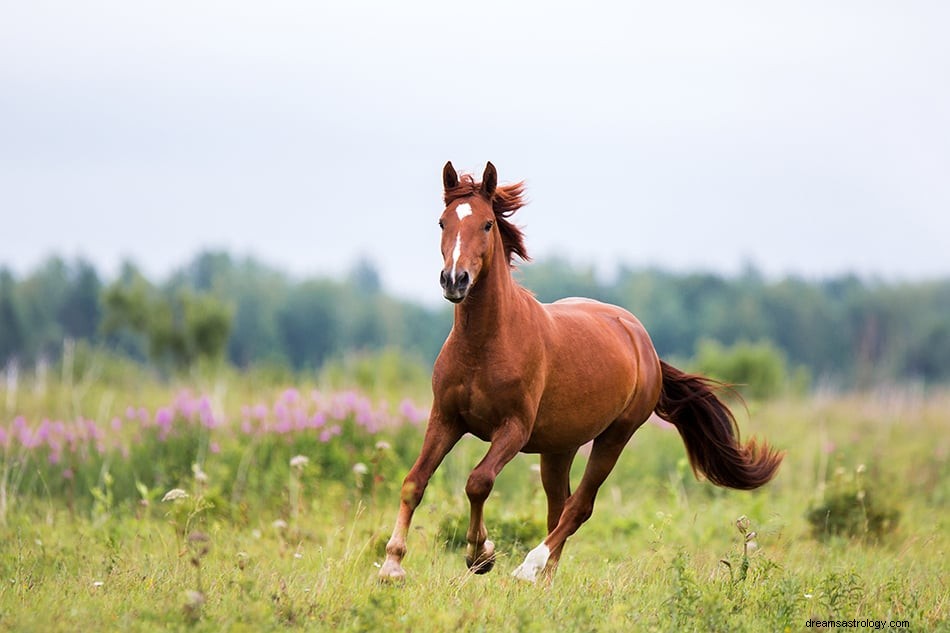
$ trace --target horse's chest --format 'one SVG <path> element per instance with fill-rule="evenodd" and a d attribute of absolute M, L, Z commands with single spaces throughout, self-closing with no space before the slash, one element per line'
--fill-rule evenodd
<path fill-rule="evenodd" d="M 493 433 L 504 420 L 514 417 L 524 417 L 526 406 L 525 391 L 494 377 L 488 378 L 474 376 L 458 386 L 457 411 L 468 432 L 486 441 L 490 440 Z"/>
<path fill-rule="evenodd" d="M 499 403 L 490 397 L 490 391 L 483 385 L 474 381 L 462 386 L 458 403 L 458 413 L 468 431 L 481 439 L 488 441 L 493 431 L 498 425 L 503 414 L 499 407 Z"/>

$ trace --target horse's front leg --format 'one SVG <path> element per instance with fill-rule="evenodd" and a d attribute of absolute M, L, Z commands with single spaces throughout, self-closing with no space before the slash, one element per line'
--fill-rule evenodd
<path fill-rule="evenodd" d="M 406 574 L 401 564 L 407 550 L 406 537 L 414 511 L 421 501 L 426 487 L 431 477 L 444 458 L 459 440 L 464 433 L 457 421 L 447 421 L 445 417 L 433 409 L 426 431 L 421 451 L 415 463 L 407 475 L 402 485 L 400 507 L 392 535 L 386 546 L 386 558 L 379 571 L 379 579 L 384 580 L 402 580 Z"/>
<path fill-rule="evenodd" d="M 503 467 L 513 459 L 528 441 L 528 433 L 525 427 L 516 420 L 508 420 L 493 434 L 488 452 L 471 473 L 466 484 L 466 493 L 470 501 L 471 509 L 470 522 L 466 537 L 468 544 L 466 558 L 467 565 L 474 573 L 485 574 L 493 568 L 495 560 L 495 545 L 488 539 L 483 513 L 484 504 L 492 490 L 496 477 Z"/>

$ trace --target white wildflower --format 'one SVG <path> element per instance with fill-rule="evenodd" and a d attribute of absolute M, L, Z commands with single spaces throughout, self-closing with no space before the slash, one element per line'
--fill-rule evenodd
<path fill-rule="evenodd" d="M 286 521 L 282 519 L 277 519 L 272 523 L 272 527 L 277 530 L 282 530 L 287 529 L 288 525 Z"/>
<path fill-rule="evenodd" d="M 162 500 L 163 502 L 174 501 L 180 499 L 188 498 L 189 496 L 187 492 L 178 488 L 169 490 L 163 497 Z"/>
<path fill-rule="evenodd" d="M 391 449 L 391 444 L 384 440 L 382 440 L 377 442 L 375 446 L 376 450 L 382 451 L 386 451 Z"/>
<path fill-rule="evenodd" d="M 290 467 L 297 469 L 301 469 L 305 467 L 309 462 L 309 457 L 302 455 L 296 455 L 290 459 Z"/>
<path fill-rule="evenodd" d="M 363 462 L 359 462 L 354 465 L 352 470 L 356 475 L 360 476 L 364 475 L 368 473 L 368 467 Z"/>

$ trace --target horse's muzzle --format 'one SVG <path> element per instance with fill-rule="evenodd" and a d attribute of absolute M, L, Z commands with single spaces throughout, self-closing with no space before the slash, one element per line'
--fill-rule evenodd
<path fill-rule="evenodd" d="M 453 303 L 459 303 L 464 300 L 471 286 L 470 277 L 467 271 L 461 271 L 453 280 L 447 272 L 443 270 L 440 276 L 440 283 L 442 287 L 444 297 Z"/>

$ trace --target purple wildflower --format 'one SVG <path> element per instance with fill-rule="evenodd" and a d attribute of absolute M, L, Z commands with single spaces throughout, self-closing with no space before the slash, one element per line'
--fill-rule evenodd
<path fill-rule="evenodd" d="M 403 418 L 416 426 L 427 419 L 429 415 L 429 412 L 417 407 L 411 399 L 407 398 L 400 402 L 399 411 Z"/>
<path fill-rule="evenodd" d="M 155 422 L 158 426 L 163 427 L 170 426 L 174 416 L 172 409 L 166 407 L 162 407 L 157 410 L 155 417 Z"/>

